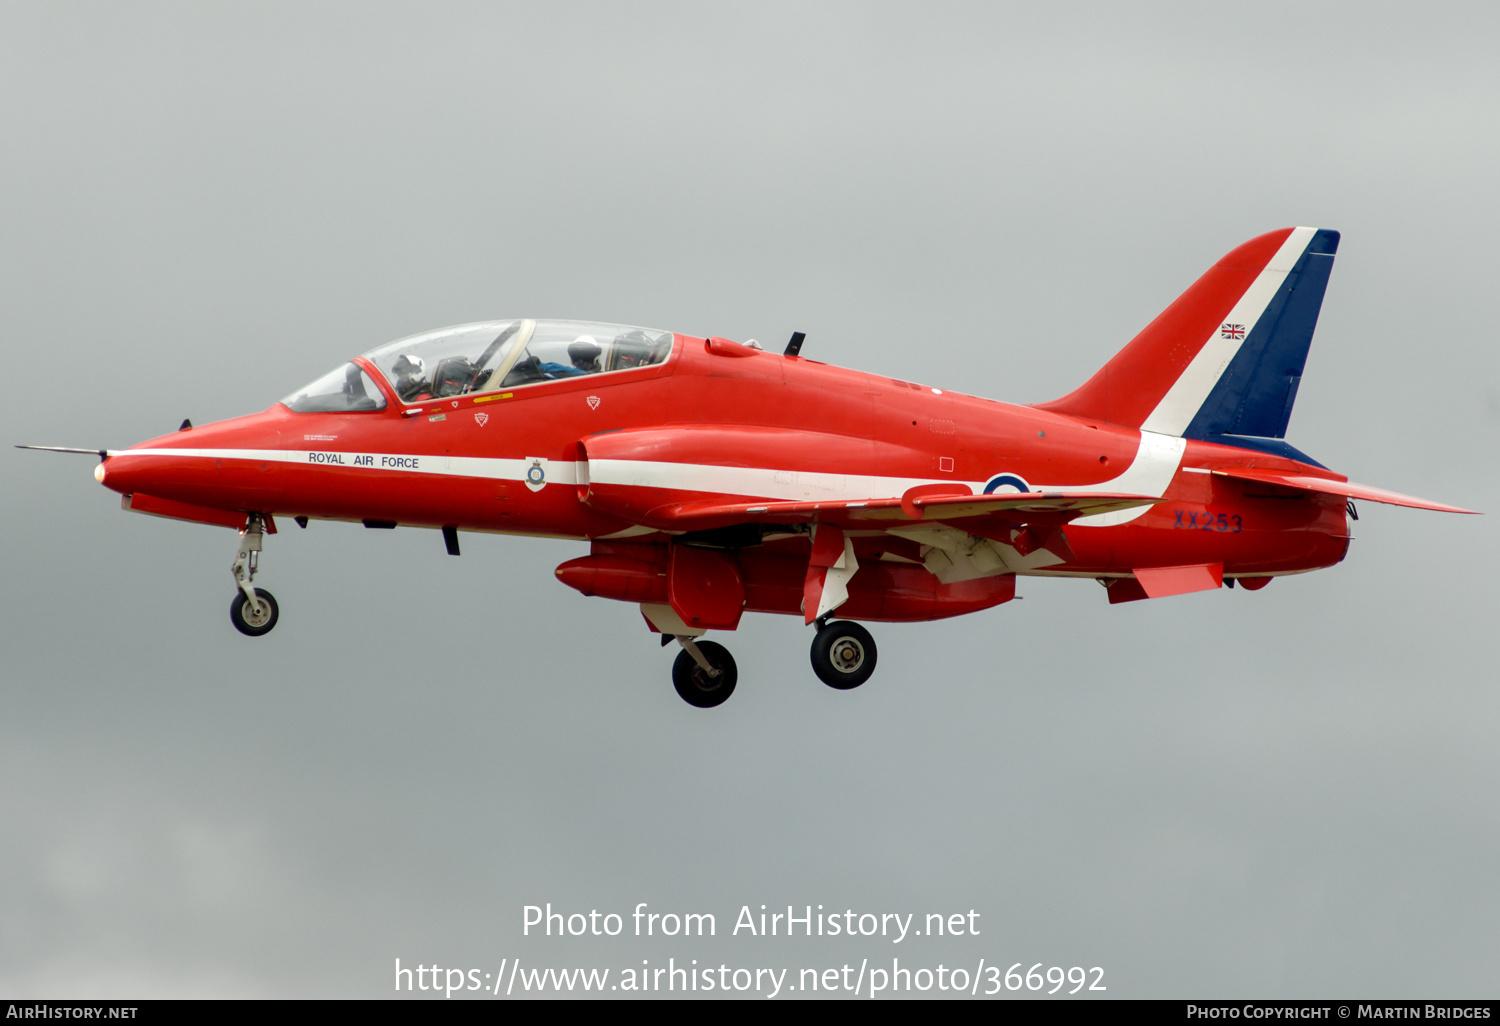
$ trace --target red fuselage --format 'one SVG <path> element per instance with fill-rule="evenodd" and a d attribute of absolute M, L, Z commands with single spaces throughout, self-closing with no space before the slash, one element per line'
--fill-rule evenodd
<path fill-rule="evenodd" d="M 675 525 L 653 511 L 708 500 L 860 499 L 878 482 L 950 484 L 980 492 L 995 479 L 1014 475 L 1033 489 L 1140 491 L 1155 475 L 1161 501 L 1096 527 L 1085 518 L 1066 527 L 1071 556 L 1021 573 L 1119 578 L 1141 568 L 1221 563 L 1224 577 L 1270 577 L 1330 566 L 1344 557 L 1350 539 L 1343 498 L 1216 476 L 1214 469 L 1249 467 L 1333 477 L 1328 471 L 1284 457 L 1195 440 L 1171 439 L 1153 449 L 1139 430 L 983 399 L 749 348 L 728 341 L 678 336 L 664 363 L 616 373 L 534 383 L 502 392 L 404 403 L 374 365 L 360 358 L 387 400 L 380 411 L 295 413 L 280 403 L 261 413 L 180 431 L 114 454 L 102 466 L 101 482 L 112 489 L 218 510 L 583 539 L 618 539 L 639 547 L 666 542 Z M 868 531 L 861 551 L 917 558 L 909 542 Z M 767 554 L 799 551 L 805 567 L 806 538 L 769 543 Z M 756 573 L 742 558 L 747 587 Z"/>

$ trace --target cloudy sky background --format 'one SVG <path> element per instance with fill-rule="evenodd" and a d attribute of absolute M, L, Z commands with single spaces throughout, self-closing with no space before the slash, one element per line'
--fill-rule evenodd
<path fill-rule="evenodd" d="M 602 319 L 779 344 L 803 329 L 808 357 L 1015 402 L 1046 401 L 1075 387 L 1226 250 L 1263 231 L 1297 223 L 1344 232 L 1289 439 L 1352 479 L 1492 512 L 1472 519 L 1364 504 L 1346 563 L 1254 593 L 1225 591 L 1111 608 L 1091 582 L 1022 581 L 1022 602 L 936 625 L 877 625 L 881 669 L 867 687 L 839 694 L 815 681 L 800 623 L 756 615 L 727 638 L 742 674 L 734 699 L 711 713 L 688 708 L 670 689 L 669 661 L 630 606 L 580 597 L 551 578 L 578 543 L 469 535 L 453 560 L 435 533 L 318 524 L 269 539 L 260 578 L 281 600 L 282 623 L 264 640 L 243 639 L 228 623 L 233 532 L 123 514 L 84 458 L 0 450 L 0 994 L 11 996 L 385 996 L 394 962 L 462 967 L 681 964 L 826 968 L 859 963 L 1103 966 L 1110 996 L 1495 996 L 1500 894 L 1494 567 L 1500 391 L 1493 312 L 1500 157 L 1500 17 L 1491 5 L 1389 5 L 609 4 L 6 4 L 0 12 L 0 336 L 8 385 L 0 441 L 118 448 L 173 429 L 259 410 L 359 351 L 428 327 L 512 315 Z M 876 912 L 980 911 L 980 937 L 888 941 L 728 937 L 737 910 L 762 904 Z M 699 941 L 522 938 L 521 906 L 549 901 L 563 910 L 715 912 L 720 936 Z"/>

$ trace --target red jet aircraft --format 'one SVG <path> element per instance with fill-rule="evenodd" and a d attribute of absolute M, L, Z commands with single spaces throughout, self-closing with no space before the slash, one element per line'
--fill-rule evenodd
<path fill-rule="evenodd" d="M 1354 498 L 1454 513 L 1468 511 L 1353 483 L 1283 441 L 1338 242 L 1338 232 L 1300 227 L 1269 232 L 1233 249 L 1075 392 L 1051 402 L 1022 407 L 805 360 L 798 332 L 781 355 L 729 340 L 600 323 L 521 319 L 462 325 L 402 339 L 357 357 L 261 413 L 179 431 L 121 451 L 98 451 L 97 481 L 123 494 L 124 509 L 238 529 L 232 623 L 250 637 L 268 633 L 278 621 L 277 601 L 253 582 L 264 535 L 276 533 L 276 517 L 439 529 L 453 556 L 462 530 L 587 540 L 590 553 L 559 565 L 556 577 L 584 594 L 638 603 L 649 629 L 682 646 L 672 670 L 677 693 L 698 708 L 720 705 L 736 687 L 736 664 L 724 646 L 697 639 L 708 630 L 735 630 L 744 611 L 798 615 L 817 628 L 810 658 L 817 676 L 838 690 L 860 686 L 876 667 L 876 643 L 859 621 L 925 621 L 975 612 L 1013 599 L 1018 575 L 1094 578 L 1114 603 L 1234 586 L 1259 590 L 1273 578 L 1333 566 L 1347 554 Z"/>

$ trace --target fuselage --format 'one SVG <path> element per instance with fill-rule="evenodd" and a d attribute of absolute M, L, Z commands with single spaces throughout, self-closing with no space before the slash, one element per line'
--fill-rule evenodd
<path fill-rule="evenodd" d="M 853 500 L 898 495 L 917 485 L 948 484 L 973 490 L 1134 492 L 1161 498 L 1154 505 L 1077 519 L 1066 526 L 1071 558 L 1034 558 L 1016 572 L 1101 577 L 1128 576 L 1135 568 L 1217 563 L 1227 577 L 1266 577 L 1328 567 L 1343 558 L 1350 540 L 1344 498 L 1229 479 L 1211 472 L 1229 466 L 1329 474 L 1288 457 L 1091 421 L 753 349 L 725 340 L 675 335 L 666 359 L 653 365 L 405 402 L 377 362 L 355 358 L 384 401 L 378 410 L 295 412 L 282 402 L 260 413 L 179 431 L 110 455 L 99 478 L 109 488 L 217 510 L 582 539 L 663 539 L 672 526 L 652 511 L 704 499 Z"/>

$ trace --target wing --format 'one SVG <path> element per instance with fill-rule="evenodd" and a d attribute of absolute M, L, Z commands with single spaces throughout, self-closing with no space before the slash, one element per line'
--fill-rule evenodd
<path fill-rule="evenodd" d="M 1161 501 L 1157 497 L 1120 493 L 1078 492 L 1045 492 L 990 494 L 908 494 L 900 498 L 806 502 L 690 502 L 653 509 L 652 519 L 672 522 L 673 529 L 694 530 L 747 522 L 792 524 L 814 521 L 852 527 L 887 528 L 921 520 L 938 521 L 984 517 L 1017 526 L 1033 523 L 1055 524 L 1083 516 L 1148 505 Z"/>

